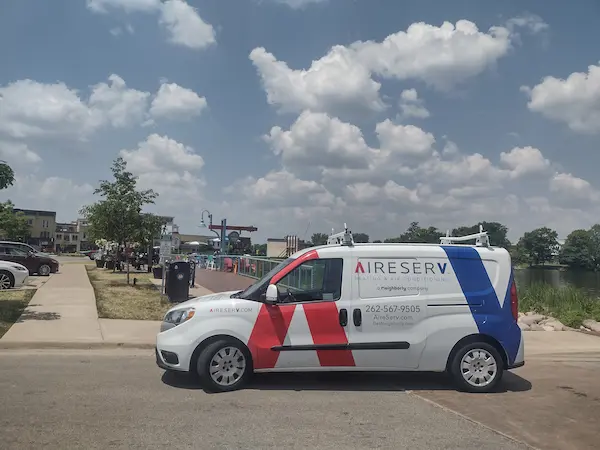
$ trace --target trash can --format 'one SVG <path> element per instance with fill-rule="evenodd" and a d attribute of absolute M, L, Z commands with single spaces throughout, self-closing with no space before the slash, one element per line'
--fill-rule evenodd
<path fill-rule="evenodd" d="M 165 292 L 170 302 L 181 302 L 189 300 L 190 275 L 190 264 L 185 261 L 173 261 L 166 265 L 165 284 Z"/>

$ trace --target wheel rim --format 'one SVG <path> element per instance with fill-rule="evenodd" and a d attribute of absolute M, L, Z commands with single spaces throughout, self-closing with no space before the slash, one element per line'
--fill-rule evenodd
<path fill-rule="evenodd" d="M 9 289 L 11 286 L 10 278 L 5 274 L 0 274 L 0 290 Z"/>
<path fill-rule="evenodd" d="M 47 265 L 41 265 L 39 269 L 39 274 L 44 276 L 49 274 L 50 272 L 50 267 Z"/>
<path fill-rule="evenodd" d="M 469 385 L 476 387 L 484 387 L 493 382 L 497 375 L 498 371 L 497 363 L 493 355 L 485 349 L 471 349 L 463 357 L 461 361 L 461 372 L 464 379 Z"/>
<path fill-rule="evenodd" d="M 215 353 L 210 362 L 210 376 L 215 383 L 221 386 L 230 386 L 237 382 L 244 374 L 246 369 L 246 359 L 242 351 L 235 347 L 224 347 Z"/>

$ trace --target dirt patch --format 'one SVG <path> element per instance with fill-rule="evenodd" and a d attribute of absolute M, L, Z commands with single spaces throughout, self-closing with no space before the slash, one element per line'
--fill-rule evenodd
<path fill-rule="evenodd" d="M 130 272 L 130 285 L 127 284 L 126 272 L 114 272 L 110 270 L 97 268 L 91 265 L 86 265 L 87 272 L 95 293 L 98 313 L 99 318 L 141 320 L 162 320 L 167 310 L 172 306 L 165 297 L 161 297 L 159 290 L 150 280 L 153 274 L 145 272 Z"/>
<path fill-rule="evenodd" d="M 21 290 L 8 290 L 0 291 L 0 339 L 19 318 L 29 303 L 36 291 L 35 289 L 23 289 Z"/>

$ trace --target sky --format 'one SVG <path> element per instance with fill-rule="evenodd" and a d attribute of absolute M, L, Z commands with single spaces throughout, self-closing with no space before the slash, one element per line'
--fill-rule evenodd
<path fill-rule="evenodd" d="M 204 233 L 199 226 L 204 209 L 210 211 L 218 224 L 223 217 L 231 225 L 254 225 L 260 230 L 252 234 L 253 242 L 294 234 L 304 239 L 317 232 L 340 231 L 345 223 L 355 232 L 365 232 L 375 239 L 398 236 L 414 221 L 444 230 L 481 221 L 497 221 L 507 225 L 513 242 L 530 229 L 548 225 L 563 238 L 573 229 L 587 228 L 600 220 L 600 55 L 598 51 L 600 6 L 597 0 L 578 0 L 574 3 L 512 0 L 192 0 L 21 0 L 0 2 L 0 156 L 16 171 L 15 185 L 0 192 L 0 202 L 9 199 L 19 208 L 55 210 L 59 221 L 76 220 L 80 207 L 100 199 L 94 192 L 101 179 L 111 179 L 110 165 L 120 155 L 143 189 L 153 188 L 160 196 L 147 211 L 174 216 L 182 234 Z"/>

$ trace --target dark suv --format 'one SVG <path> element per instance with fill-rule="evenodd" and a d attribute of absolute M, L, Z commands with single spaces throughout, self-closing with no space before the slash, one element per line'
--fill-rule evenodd
<path fill-rule="evenodd" d="M 37 253 L 29 252 L 11 245 L 9 244 L 0 244 L 0 260 L 13 262 L 21 264 L 29 270 L 30 275 L 36 273 L 41 276 L 47 276 L 58 271 L 59 267 L 59 262 L 51 257 Z"/>

